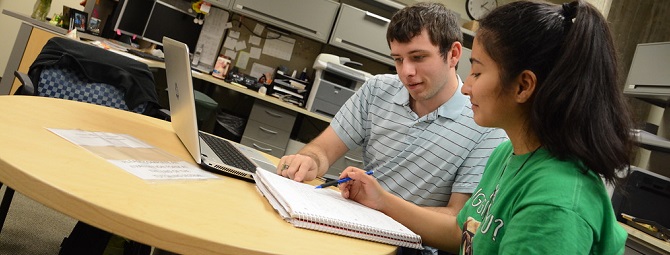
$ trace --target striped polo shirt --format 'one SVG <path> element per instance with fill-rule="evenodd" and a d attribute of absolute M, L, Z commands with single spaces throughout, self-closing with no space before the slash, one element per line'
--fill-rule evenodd
<path fill-rule="evenodd" d="M 340 109 L 330 125 L 350 150 L 362 145 L 365 170 L 374 170 L 374 176 L 384 188 L 392 193 L 420 206 L 446 206 L 452 192 L 463 193 L 472 193 L 478 184 L 489 156 L 495 147 L 508 138 L 503 130 L 480 127 L 474 122 L 472 109 L 468 97 L 460 93 L 461 82 L 459 78 L 459 88 L 449 100 L 434 111 L 420 118 L 410 107 L 409 94 L 397 75 L 385 74 L 370 78 Z"/>

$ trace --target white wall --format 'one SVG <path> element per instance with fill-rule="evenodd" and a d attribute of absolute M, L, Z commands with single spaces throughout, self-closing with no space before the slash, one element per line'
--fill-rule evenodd
<path fill-rule="evenodd" d="M 3 74 L 17 35 L 21 22 L 17 19 L 0 13 L 0 34 L 2 38 L 0 41 L 0 75 Z M 33 0 L 0 0 L 0 11 L 5 9 L 24 14 L 29 16 L 32 12 L 35 1 Z M 53 13 L 61 13 L 63 5 L 74 8 L 74 9 L 83 10 L 83 7 L 78 4 L 82 1 L 80 0 L 53 0 L 48 17 L 53 17 Z"/>

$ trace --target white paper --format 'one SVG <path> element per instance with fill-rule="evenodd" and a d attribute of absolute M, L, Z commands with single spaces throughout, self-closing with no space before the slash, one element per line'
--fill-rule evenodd
<path fill-rule="evenodd" d="M 259 23 L 257 23 L 254 29 L 254 34 L 261 35 L 262 35 L 262 33 L 265 28 L 265 26 Z"/>
<path fill-rule="evenodd" d="M 239 41 L 238 41 L 235 47 L 236 52 L 237 51 L 241 51 L 247 48 L 246 42 L 245 40 L 241 40 Z"/>
<path fill-rule="evenodd" d="M 291 217 L 274 195 L 267 189 L 267 184 L 263 183 L 260 185 L 256 185 L 257 188 L 261 195 L 267 198 L 267 199 L 273 208 L 279 213 L 282 218 L 283 219 L 288 221 Z M 257 184 L 262 182 L 264 181 L 257 177 L 259 175 L 253 175 L 254 179 Z"/>
<path fill-rule="evenodd" d="M 259 59 L 261 54 L 261 48 L 255 47 L 251 47 L 250 50 L 250 58 L 255 59 Z"/>
<path fill-rule="evenodd" d="M 253 63 L 255 64 L 252 64 L 252 68 L 250 74 L 253 77 L 262 77 L 262 75 L 268 73 L 272 74 L 274 72 L 274 68 L 257 63 Z"/>
<path fill-rule="evenodd" d="M 259 37 L 254 35 L 251 35 L 249 39 L 249 43 L 256 46 L 259 46 L 262 40 L 263 39 Z"/>
<path fill-rule="evenodd" d="M 107 160 L 111 163 L 145 180 L 157 181 L 160 180 L 186 180 L 209 179 L 218 178 L 210 173 L 204 171 L 185 161 L 156 161 L 134 160 Z"/>
<path fill-rule="evenodd" d="M 203 48 L 202 52 L 205 53 L 214 53 L 214 52 L 218 53 L 218 48 L 220 38 L 213 34 L 205 33 L 201 33 L 199 38 L 200 42 L 205 42 L 200 44 Z M 200 63 L 204 63 L 208 65 L 213 64 L 218 56 L 218 54 L 201 54 Z"/>
<path fill-rule="evenodd" d="M 241 33 L 239 31 L 231 30 L 228 33 L 228 37 L 235 38 L 235 39 L 239 39 Z"/>
<path fill-rule="evenodd" d="M 292 53 L 295 43 L 295 39 L 284 36 L 280 36 L 279 34 L 272 32 L 268 32 L 267 38 L 278 38 L 276 39 L 266 39 L 262 53 L 271 56 L 281 59 L 285 60 L 290 61 Z"/>
<path fill-rule="evenodd" d="M 243 52 L 239 52 L 239 56 L 235 65 L 237 67 L 241 69 L 246 69 L 249 59 L 249 53 L 247 52 L 241 51 Z"/>
<path fill-rule="evenodd" d="M 234 50 L 236 45 L 238 41 L 238 40 L 231 37 L 227 37 L 224 43 L 224 47 L 227 49 Z"/>
<path fill-rule="evenodd" d="M 211 4 L 206 2 L 202 2 L 201 6 L 200 7 L 200 11 L 204 12 L 205 13 L 209 13 L 211 8 Z"/>
<path fill-rule="evenodd" d="M 233 50 L 228 49 L 227 48 L 224 54 L 224 55 L 228 57 L 232 60 L 235 60 L 237 55 L 237 52 Z"/>
<path fill-rule="evenodd" d="M 113 147 L 140 148 L 153 148 L 152 146 L 141 141 L 131 136 L 104 132 L 95 132 L 80 130 L 71 130 L 47 128 L 48 130 L 77 145 L 84 146 Z"/>
<path fill-rule="evenodd" d="M 142 179 L 151 181 L 166 180 L 187 180 L 216 179 L 218 177 L 174 156 L 167 153 L 127 134 L 119 134 L 104 132 L 98 132 L 79 130 L 71 130 L 47 128 L 50 131 L 74 144 L 82 147 L 124 170 Z M 147 160 L 147 157 L 165 159 L 163 160 Z"/>
<path fill-rule="evenodd" d="M 215 7 L 207 16 L 206 21 L 202 28 L 198 41 L 198 47 L 202 47 L 201 57 L 199 61 L 198 66 L 209 68 L 213 66 L 219 54 L 222 38 L 226 28 L 219 25 L 227 21 L 228 13 Z"/>
<path fill-rule="evenodd" d="M 232 22 L 228 22 L 227 24 L 226 22 L 225 28 L 228 29 L 232 28 L 233 25 Z"/>

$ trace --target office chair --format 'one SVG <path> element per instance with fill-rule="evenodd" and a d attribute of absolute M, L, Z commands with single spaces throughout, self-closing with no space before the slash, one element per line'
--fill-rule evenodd
<path fill-rule="evenodd" d="M 146 64 L 106 50 L 70 39 L 58 37 L 54 37 L 47 42 L 26 75 L 18 71 L 14 74 L 22 84 L 15 94 L 52 97 L 91 103 L 130 111 L 162 119 L 169 120 L 169 112 L 160 108 L 153 75 Z M 4 224 L 14 192 L 10 187 L 6 187 L 6 191 L 0 204 L 0 232 Z"/>
<path fill-rule="evenodd" d="M 22 84 L 15 94 L 54 97 L 92 103 L 132 111 L 159 118 L 167 118 L 159 104 L 153 75 L 146 64 L 92 45 L 61 37 L 54 37 L 47 42 L 29 69 L 28 74 L 14 73 Z"/>
<path fill-rule="evenodd" d="M 103 83 L 90 82 L 84 75 L 73 70 L 71 68 L 58 66 L 47 66 L 42 69 L 39 80 L 37 91 L 31 91 L 35 86 L 27 75 L 16 71 L 15 75 L 24 86 L 18 94 L 25 95 L 33 95 L 56 98 L 66 99 L 75 101 L 91 103 L 134 112 L 142 114 L 147 108 L 148 102 L 138 105 L 131 110 L 124 99 L 124 92 L 112 85 Z M 36 94 L 31 94 L 27 91 L 30 91 Z"/>

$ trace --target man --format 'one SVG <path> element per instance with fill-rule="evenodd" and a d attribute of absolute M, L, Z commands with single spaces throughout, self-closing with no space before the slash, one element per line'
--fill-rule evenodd
<path fill-rule="evenodd" d="M 294 155 L 288 155 L 281 158 L 277 173 L 297 181 L 309 181 L 325 174 L 330 165 L 352 148 L 362 145 L 365 170 L 374 170 L 374 175 L 385 189 L 408 201 L 440 212 L 456 215 L 469 197 L 478 183 L 487 160 L 493 149 L 507 137 L 502 130 L 478 127 L 473 120 L 471 105 L 468 98 L 460 93 L 461 80 L 456 73 L 456 67 L 462 52 L 462 36 L 455 13 L 439 3 L 420 3 L 400 10 L 392 17 L 387 32 L 387 38 L 398 75 L 377 75 L 366 82 L 341 108 L 329 126 L 317 137 Z"/>

